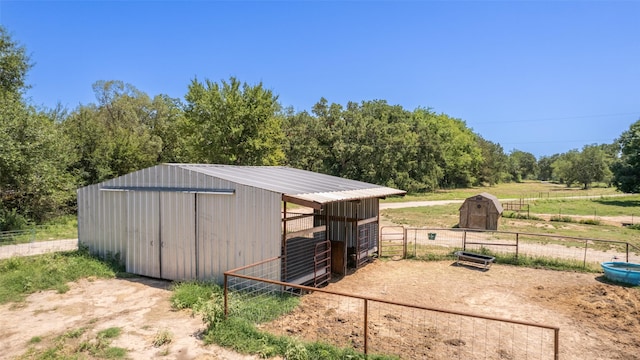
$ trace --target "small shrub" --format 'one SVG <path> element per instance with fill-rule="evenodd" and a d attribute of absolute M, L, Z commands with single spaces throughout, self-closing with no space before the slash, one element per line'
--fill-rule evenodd
<path fill-rule="evenodd" d="M 222 291 L 218 285 L 195 282 L 185 282 L 181 283 L 178 283 L 173 286 L 173 294 L 170 300 L 171 304 L 174 309 L 192 309 L 200 303 L 209 300 L 213 296 L 214 292 L 221 293 Z"/>
<path fill-rule="evenodd" d="M 121 334 L 121 328 L 116 327 L 112 327 L 103 330 L 98 333 L 98 338 L 102 338 L 109 339 L 117 337 Z"/>
<path fill-rule="evenodd" d="M 284 355 L 285 359 L 290 360 L 309 360 L 309 353 L 304 345 L 300 343 L 290 343 L 287 347 Z"/>
<path fill-rule="evenodd" d="M 556 222 L 575 223 L 576 221 L 572 218 L 568 216 L 552 216 L 550 219 L 550 221 Z"/>
<path fill-rule="evenodd" d="M 78 338 L 85 332 L 85 328 L 77 328 L 79 329 L 70 330 L 63 334 L 62 338 Z"/>
<path fill-rule="evenodd" d="M 21 230 L 25 229 L 29 226 L 29 222 L 27 218 L 18 213 L 16 209 L 6 210 L 0 207 L 0 231 L 4 231 Z"/>
<path fill-rule="evenodd" d="M 198 302 L 193 308 L 194 312 L 202 316 L 202 320 L 206 325 L 209 330 L 216 329 L 219 324 L 224 320 L 224 306 L 220 299 L 214 299 L 216 300 Z"/>
<path fill-rule="evenodd" d="M 42 340 L 43 339 L 39 336 L 36 336 L 32 337 L 29 341 L 30 344 L 40 343 Z"/>
<path fill-rule="evenodd" d="M 601 221 L 600 220 L 592 219 L 583 219 L 579 221 L 580 224 L 595 225 L 601 225 Z"/>
<path fill-rule="evenodd" d="M 60 294 L 63 294 L 69 291 L 70 290 L 69 286 L 65 283 L 66 284 L 58 284 L 54 286 L 56 291 Z"/>
<path fill-rule="evenodd" d="M 628 226 L 625 228 L 636 230 L 640 230 L 640 224 L 633 224 Z"/>
<path fill-rule="evenodd" d="M 173 339 L 173 335 L 170 331 L 166 330 L 162 330 L 157 332 L 154 337 L 153 344 L 154 347 L 160 347 L 166 344 L 167 344 L 171 343 Z"/>
<path fill-rule="evenodd" d="M 543 219 L 534 215 L 517 212 L 504 212 L 502 216 L 504 218 L 516 219 L 533 220 L 541 221 Z"/>

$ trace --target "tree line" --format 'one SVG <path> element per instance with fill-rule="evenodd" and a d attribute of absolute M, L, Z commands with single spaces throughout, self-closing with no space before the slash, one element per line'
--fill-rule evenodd
<path fill-rule="evenodd" d="M 75 189 L 96 183 L 160 163 L 171 162 L 246 165 L 283 165 L 403 189 L 413 193 L 531 179 L 551 180 L 570 185 L 577 184 L 587 187 L 594 182 L 606 182 L 626 192 L 638 192 L 640 173 L 640 121 L 636 122 L 614 144 L 588 145 L 582 149 L 537 159 L 533 154 L 517 150 L 505 152 L 501 145 L 487 140 L 472 131 L 463 120 L 425 108 L 411 110 L 379 100 L 350 102 L 343 106 L 322 98 L 308 111 L 296 111 L 279 103 L 278 96 L 262 84 L 248 84 L 235 78 L 217 82 L 193 78 L 182 100 L 162 94 L 151 96 L 122 81 L 98 81 L 92 85 L 96 100 L 70 110 L 62 108 L 44 109 L 31 105 L 24 95 L 29 87 L 24 80 L 31 66 L 25 47 L 13 41 L 4 28 L 0 27 L 0 230 L 19 228 L 30 222 L 39 222 L 75 210 Z"/>

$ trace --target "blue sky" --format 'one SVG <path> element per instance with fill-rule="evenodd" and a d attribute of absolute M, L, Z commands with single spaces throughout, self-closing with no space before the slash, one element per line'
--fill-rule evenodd
<path fill-rule="evenodd" d="M 252 85 L 260 81 L 275 92 L 284 106 L 293 106 L 297 111 L 308 110 L 322 97 L 344 105 L 349 101 L 382 99 L 410 110 L 423 107 L 461 119 L 482 137 L 501 144 L 507 153 L 515 148 L 539 156 L 560 153 L 592 143 L 610 143 L 640 117 L 640 1 L 485 1 L 421 1 L 399 2 L 371 1 L 284 1 L 280 2 L 164 1 L 0 1 L 0 23 L 7 28 L 15 40 L 26 46 L 35 65 L 27 78 L 32 87 L 28 94 L 32 104 L 53 108 L 58 102 L 72 110 L 80 104 L 96 102 L 91 86 L 97 80 L 122 80 L 151 95 L 163 94 L 183 99 L 192 78 L 219 81 L 233 76 Z"/>

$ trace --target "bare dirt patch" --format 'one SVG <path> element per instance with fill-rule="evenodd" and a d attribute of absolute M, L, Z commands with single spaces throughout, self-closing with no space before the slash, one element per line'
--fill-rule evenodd
<path fill-rule="evenodd" d="M 361 295 L 412 304 L 556 326 L 560 328 L 560 359 L 638 359 L 640 352 L 640 289 L 602 283 L 599 274 L 589 274 L 531 269 L 497 264 L 485 272 L 468 267 L 454 266 L 451 262 L 377 261 L 340 280 L 329 285 L 327 289 L 339 292 Z M 362 318 L 358 316 L 361 311 L 356 304 L 337 298 L 328 298 L 316 292 L 304 297 L 299 308 L 285 318 L 266 326 L 270 331 L 357 348 L 362 346 Z M 451 320 L 451 324 L 437 328 L 430 326 L 423 328 L 413 327 L 402 330 L 404 325 L 419 322 L 420 313 L 405 310 L 393 312 L 386 309 L 378 313 L 370 308 L 375 326 L 370 326 L 371 341 L 375 343 L 377 334 L 387 333 L 385 328 L 393 327 L 395 335 L 386 337 L 376 345 L 377 351 L 397 353 L 397 346 L 405 345 L 402 351 L 402 358 L 468 358 L 463 350 L 472 346 L 494 346 L 462 339 L 445 332 L 444 327 L 461 328 L 458 319 Z M 497 348 L 487 351 L 489 358 L 523 358 L 509 348 Z M 489 337 L 490 329 L 471 329 L 477 335 Z M 419 346 L 409 346 L 412 337 L 419 339 Z M 351 311 L 339 311 L 346 307 Z"/>
<path fill-rule="evenodd" d="M 136 359 L 224 359 L 228 360 L 257 358 L 243 356 L 215 346 L 205 346 L 199 337 L 204 327 L 200 319 L 192 317 L 190 311 L 174 311 L 170 306 L 169 299 L 171 294 L 169 282 L 142 278 L 132 279 L 86 279 L 69 284 L 70 290 L 62 295 L 52 290 L 33 294 L 23 303 L 0 305 L 0 359 L 14 359 L 22 356 L 30 350 L 35 351 L 53 348 L 58 337 L 70 331 L 84 329 L 83 335 L 76 342 L 94 339 L 99 331 L 113 327 L 121 328 L 121 335 L 112 340 L 111 346 L 127 349 L 127 358 Z M 153 346 L 157 333 L 168 332 L 172 340 L 168 343 L 158 347 Z M 73 355 L 74 343 L 70 340 L 66 350 Z M 41 338 L 40 342 L 29 342 L 35 337 Z M 90 359 L 89 354 L 81 354 Z"/>
<path fill-rule="evenodd" d="M 453 266 L 453 262 L 377 261 L 326 287 L 332 290 L 419 305 L 552 325 L 560 327 L 560 359 L 637 359 L 640 352 L 640 289 L 601 283 L 600 275 L 530 269 L 497 264 L 485 272 L 467 267 Z M 173 311 L 169 303 L 169 282 L 140 278 L 135 279 L 85 280 L 70 284 L 70 290 L 63 294 L 50 291 L 33 294 L 24 303 L 0 305 L 0 359 L 14 359 L 24 355 L 30 348 L 43 350 L 54 346 L 57 337 L 69 331 L 85 327 L 84 338 L 94 338 L 99 331 L 112 327 L 122 328 L 122 334 L 113 340 L 112 345 L 127 349 L 127 357 L 134 359 L 256 359 L 213 346 L 204 346 L 199 336 L 204 327 L 199 318 L 192 317 L 190 311 Z M 315 292 L 303 297 L 300 308 L 276 322 L 277 326 L 263 326 L 273 332 L 316 341 L 320 340 L 362 350 L 363 338 L 360 311 L 357 305 L 342 298 L 323 299 Z M 402 335 L 377 344 L 378 351 L 407 343 L 407 338 L 416 337 L 422 339 L 419 346 L 405 349 L 402 358 L 465 358 L 463 350 L 476 344 L 434 328 L 425 328 L 416 333 L 402 332 L 402 327 L 415 313 L 405 313 L 401 316 L 387 309 L 377 309 L 371 304 L 372 317 L 385 320 L 368 329 L 373 341 L 377 335 L 391 332 Z M 153 347 L 156 333 L 167 330 L 172 334 L 171 342 L 160 347 Z M 513 352 L 497 349 L 490 358 L 517 359 Z M 455 352 L 437 353 L 438 344 L 443 344 Z M 43 338 L 40 343 L 28 343 L 35 336 Z"/>

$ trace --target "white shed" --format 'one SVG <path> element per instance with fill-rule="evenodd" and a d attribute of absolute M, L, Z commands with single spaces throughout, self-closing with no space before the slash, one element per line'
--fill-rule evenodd
<path fill-rule="evenodd" d="M 342 178 L 285 167 L 178 164 L 161 164 L 78 190 L 78 230 L 79 242 L 88 246 L 90 251 L 99 255 L 118 254 L 129 272 L 146 276 L 174 280 L 212 280 L 221 283 L 224 271 L 280 256 L 282 262 L 280 280 L 317 285 L 327 281 L 332 273 L 344 274 L 348 266 L 359 267 L 378 248 L 378 199 L 393 195 L 404 195 L 404 191 Z M 325 271 L 319 272 L 317 266 L 318 253 L 327 254 Z"/>

